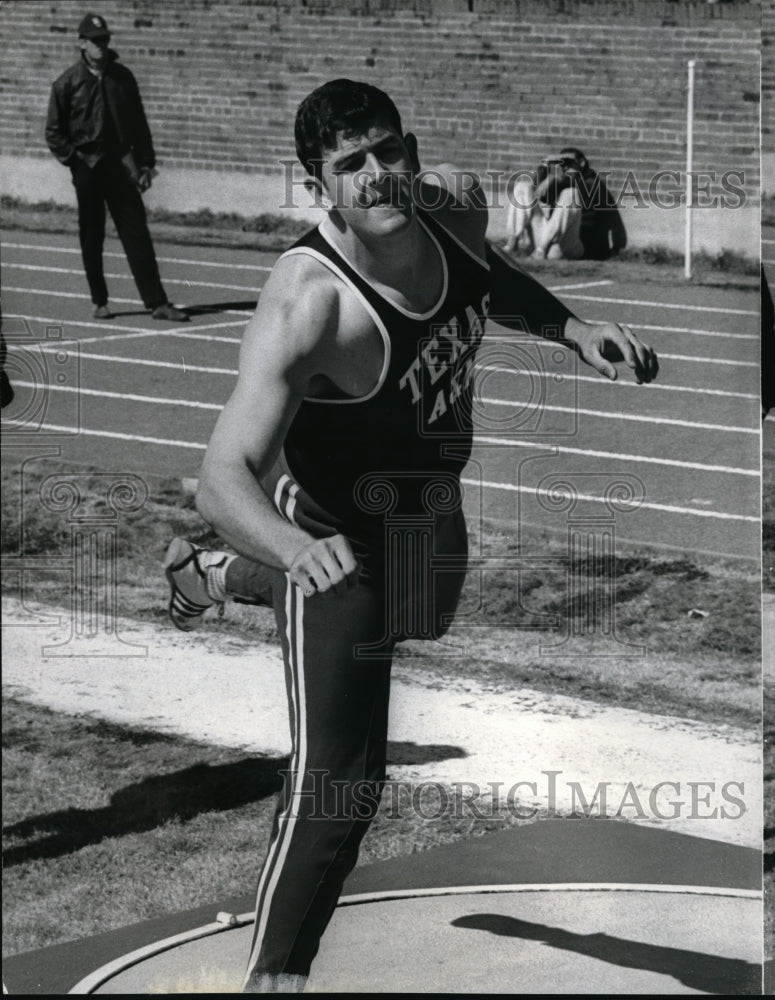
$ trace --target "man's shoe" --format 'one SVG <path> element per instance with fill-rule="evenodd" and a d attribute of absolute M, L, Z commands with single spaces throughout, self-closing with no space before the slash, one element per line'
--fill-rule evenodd
<path fill-rule="evenodd" d="M 170 619 L 177 628 L 183 631 L 191 631 L 199 626 L 206 611 L 218 602 L 211 598 L 207 589 L 207 571 L 210 567 L 222 565 L 229 557 L 226 553 L 209 551 L 193 544 L 184 538 L 176 537 L 169 545 L 165 558 L 165 573 L 171 589 L 169 608 Z"/>
<path fill-rule="evenodd" d="M 107 304 L 95 306 L 93 313 L 94 319 L 110 319 L 114 317 Z"/>
<path fill-rule="evenodd" d="M 151 317 L 158 320 L 180 321 L 188 321 L 189 317 L 185 312 L 176 308 L 170 303 L 164 303 L 153 309 L 151 313 Z"/>

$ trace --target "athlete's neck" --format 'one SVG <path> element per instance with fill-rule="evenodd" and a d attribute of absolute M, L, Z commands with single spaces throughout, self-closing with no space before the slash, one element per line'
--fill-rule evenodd
<path fill-rule="evenodd" d="M 390 234 L 383 234 L 371 239 L 365 238 L 350 228 L 335 226 L 329 215 L 320 226 L 323 233 L 348 262 L 365 278 L 411 311 L 424 312 L 438 301 L 443 277 L 443 266 L 438 248 L 415 214 L 407 227 Z"/>

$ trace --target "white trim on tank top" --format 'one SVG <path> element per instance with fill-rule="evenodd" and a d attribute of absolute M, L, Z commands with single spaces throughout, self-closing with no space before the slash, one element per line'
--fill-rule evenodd
<path fill-rule="evenodd" d="M 361 302 L 373 320 L 382 337 L 384 348 L 384 354 L 382 368 L 377 382 L 370 392 L 363 396 L 329 399 L 310 396 L 304 397 L 304 401 L 325 404 L 337 404 L 342 405 L 365 402 L 377 394 L 384 384 L 389 367 L 391 354 L 391 342 L 386 326 L 373 306 L 353 281 L 328 257 L 311 247 L 302 246 L 293 248 L 283 253 L 283 257 L 301 254 L 310 256 L 317 260 L 325 266 L 345 283 Z"/>
<path fill-rule="evenodd" d="M 420 313 L 413 312 L 403 307 L 391 298 L 380 291 L 371 282 L 347 257 L 332 241 L 323 228 L 325 220 L 318 227 L 318 231 L 334 252 L 338 254 L 357 275 L 368 284 L 377 295 L 402 314 L 409 318 L 420 321 L 430 319 L 442 306 L 447 296 L 449 285 L 449 270 L 446 256 L 437 238 L 422 219 L 418 215 L 418 220 L 425 231 L 437 249 L 442 264 L 443 282 L 440 297 L 430 310 Z"/>

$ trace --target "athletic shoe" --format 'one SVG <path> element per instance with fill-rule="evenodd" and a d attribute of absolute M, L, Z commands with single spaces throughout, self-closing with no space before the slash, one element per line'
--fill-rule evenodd
<path fill-rule="evenodd" d="M 153 309 L 151 313 L 151 317 L 158 320 L 181 321 L 187 321 L 189 318 L 187 314 L 181 310 L 176 308 L 170 303 L 164 303 Z"/>
<path fill-rule="evenodd" d="M 208 594 L 206 576 L 208 568 L 223 564 L 228 557 L 225 553 L 208 551 L 182 538 L 176 537 L 169 545 L 165 558 L 165 573 L 171 589 L 169 608 L 170 619 L 177 628 L 183 631 L 191 631 L 199 626 L 206 611 L 218 602 L 223 609 L 223 603 L 216 601 Z"/>
<path fill-rule="evenodd" d="M 110 319 L 114 317 L 107 304 L 95 306 L 93 313 L 93 317 L 96 319 Z"/>

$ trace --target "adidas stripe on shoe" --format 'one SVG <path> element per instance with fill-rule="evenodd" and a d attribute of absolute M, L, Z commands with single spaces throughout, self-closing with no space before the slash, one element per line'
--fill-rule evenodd
<path fill-rule="evenodd" d="M 199 626 L 206 611 L 218 602 L 209 595 L 207 583 L 207 572 L 210 568 L 223 566 L 230 558 L 227 553 L 208 551 L 180 537 L 172 539 L 165 557 L 165 574 L 170 586 L 169 616 L 173 624 L 182 631 L 191 631 Z"/>

